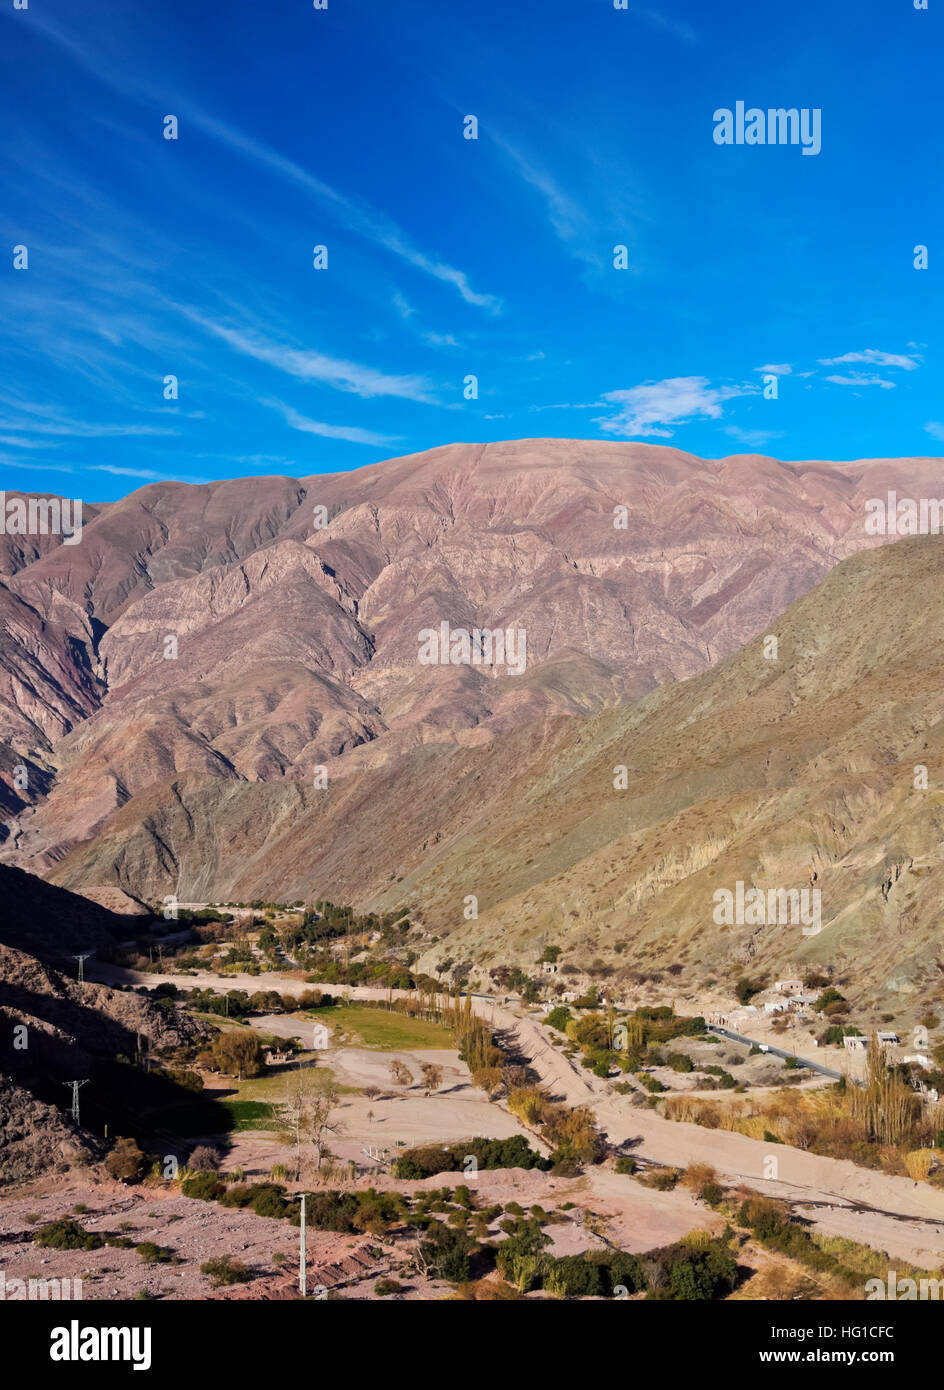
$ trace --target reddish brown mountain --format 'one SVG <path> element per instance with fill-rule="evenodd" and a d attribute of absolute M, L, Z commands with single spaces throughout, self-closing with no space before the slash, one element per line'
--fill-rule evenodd
<path fill-rule="evenodd" d="M 512 738 L 519 750 L 564 720 L 634 701 L 659 685 L 696 675 L 742 646 L 846 555 L 878 542 L 864 533 L 865 500 L 893 488 L 912 496 L 934 495 L 940 460 L 788 463 L 754 455 L 706 462 L 675 450 L 639 444 L 538 440 L 489 445 L 453 445 L 343 475 L 309 479 L 257 478 L 201 485 L 153 484 L 110 506 L 88 509 L 81 544 L 8 547 L 0 591 L 4 628 L 0 657 L 0 770 L 8 830 L 4 858 L 42 873 L 53 870 L 72 886 L 117 883 L 137 895 L 179 889 L 190 900 L 221 892 L 234 880 L 228 853 L 258 863 L 267 882 L 293 863 L 292 825 L 319 796 L 317 770 L 376 789 L 363 810 L 389 826 L 405 758 L 413 769 L 435 750 Z M 528 667 L 522 676 L 488 666 L 419 664 L 419 633 L 445 621 L 453 628 L 524 629 Z M 167 840 L 165 821 L 180 806 L 184 836 Z M 429 761 L 430 778 L 448 775 L 449 759 Z M 29 787 L 16 786 L 15 768 L 27 768 Z"/>

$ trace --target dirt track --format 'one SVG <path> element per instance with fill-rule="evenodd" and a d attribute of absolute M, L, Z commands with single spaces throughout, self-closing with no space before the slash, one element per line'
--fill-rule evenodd
<path fill-rule="evenodd" d="M 847 1237 L 929 1269 L 944 1264 L 944 1193 L 925 1184 L 864 1169 L 846 1161 L 816 1155 L 784 1145 L 767 1144 L 735 1133 L 666 1120 L 647 1108 L 632 1107 L 628 1099 L 607 1094 L 607 1084 L 569 1062 L 550 1042 L 542 1025 L 497 1004 L 474 997 L 474 1012 L 517 1037 L 521 1049 L 550 1091 L 570 1105 L 591 1104 L 611 1144 L 632 1143 L 634 1156 L 680 1167 L 706 1162 L 730 1183 L 743 1182 L 760 1191 L 789 1200 L 825 1234 Z M 97 965 L 96 979 L 152 986 L 162 981 L 253 991 L 261 987 L 261 977 L 203 974 L 196 978 L 130 972 Z M 385 999 L 390 991 L 366 987 L 329 986 L 330 992 L 357 999 Z M 293 995 L 312 986 L 271 972 L 265 976 L 265 985 Z M 767 1160 L 776 1160 L 776 1178 L 764 1177 Z M 395 997 L 409 997 L 406 991 L 393 991 Z"/>

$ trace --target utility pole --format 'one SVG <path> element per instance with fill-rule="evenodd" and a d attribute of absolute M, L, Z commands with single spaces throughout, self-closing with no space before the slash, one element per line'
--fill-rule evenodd
<path fill-rule="evenodd" d="M 84 961 L 91 956 L 94 952 L 85 952 L 87 953 L 74 954 L 72 958 L 78 961 L 78 982 L 81 983 L 84 981 L 84 973 L 83 969 Z"/>
<path fill-rule="evenodd" d="M 300 1231 L 300 1248 L 299 1281 L 300 1294 L 304 1298 L 307 1294 L 306 1247 L 306 1197 L 304 1192 L 301 1196 Z"/>
<path fill-rule="evenodd" d="M 80 1124 L 79 1093 L 79 1089 L 82 1085 L 87 1084 L 88 1079 L 83 1080 L 76 1080 L 69 1082 L 63 1082 L 64 1085 L 72 1087 L 72 1096 L 71 1117 L 78 1128 Z"/>

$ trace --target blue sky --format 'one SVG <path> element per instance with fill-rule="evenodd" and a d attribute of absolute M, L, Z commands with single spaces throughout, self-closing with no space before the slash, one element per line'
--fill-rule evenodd
<path fill-rule="evenodd" d="M 331 0 L 325 12 L 305 1 L 31 0 L 27 11 L 0 12 L 0 90 L 7 192 L 0 205 L 4 311 L 0 331 L 0 478 L 5 486 L 109 501 L 150 480 L 339 472 L 452 441 L 554 436 L 646 440 L 708 456 L 760 452 L 788 459 L 944 454 L 940 343 L 942 3 L 918 12 L 910 0 L 791 0 L 789 7 L 748 0 L 652 0 L 618 12 L 610 0 Z M 822 110 L 822 152 L 810 158 L 798 146 L 718 146 L 713 112 L 736 104 Z M 763 367 L 778 375 L 778 399 L 763 399 Z M 628 246 L 629 269 L 613 269 L 613 246 Z M 29 269 L 13 269 L 13 246 L 28 246 Z M 915 245 L 929 246 L 929 270 L 914 269 Z M 313 246 L 328 246 L 328 269 L 313 269 Z M 165 376 L 179 378 L 179 400 L 164 400 Z M 179 139 L 163 138 L 165 115 L 178 117 Z M 463 138 L 465 116 L 478 117 L 478 140 Z M 478 399 L 464 398 L 467 376 L 478 377 Z"/>

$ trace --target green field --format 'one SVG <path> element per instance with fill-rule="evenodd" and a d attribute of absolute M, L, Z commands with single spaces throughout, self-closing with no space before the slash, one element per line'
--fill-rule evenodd
<path fill-rule="evenodd" d="M 451 1031 L 443 1025 L 392 1011 L 355 1005 L 303 1011 L 295 1017 L 324 1022 L 332 1034 L 332 1044 L 391 1050 L 453 1049 L 455 1045 Z"/>
<path fill-rule="evenodd" d="M 277 1107 L 272 1103 L 256 1100 L 228 1100 L 221 1102 L 232 1118 L 231 1132 L 254 1130 L 271 1130 L 277 1126 Z"/>

